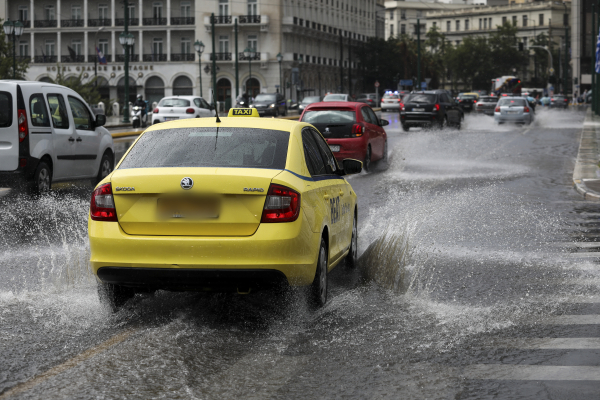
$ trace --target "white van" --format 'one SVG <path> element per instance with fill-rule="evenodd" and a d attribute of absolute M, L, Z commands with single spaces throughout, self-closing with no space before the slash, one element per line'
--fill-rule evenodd
<path fill-rule="evenodd" d="M 50 190 L 52 182 L 85 179 L 91 179 L 94 185 L 109 174 L 114 169 L 114 153 L 112 136 L 103 126 L 107 120 L 104 115 L 94 115 L 84 100 L 74 91 L 63 86 L 40 82 L 0 80 L 0 187 L 26 187 L 31 194 L 37 194 Z"/>

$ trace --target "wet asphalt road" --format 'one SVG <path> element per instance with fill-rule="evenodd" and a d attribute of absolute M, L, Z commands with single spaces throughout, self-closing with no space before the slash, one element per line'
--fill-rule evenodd
<path fill-rule="evenodd" d="M 583 113 L 539 110 L 536 123 L 528 127 L 494 126 L 490 117 L 467 116 L 462 129 L 401 131 L 395 113 L 383 113 L 388 120 L 390 163 L 349 179 L 359 197 L 359 226 L 360 268 L 353 271 L 339 266 L 330 275 L 330 301 L 324 309 L 315 313 L 307 310 L 301 290 L 281 298 L 265 292 L 245 296 L 158 292 L 155 296 L 138 296 L 116 315 L 110 315 L 98 304 L 93 277 L 89 275 L 86 218 L 91 187 L 62 185 L 52 195 L 37 202 L 17 197 L 0 198 L 0 246 L 0 398 L 167 398 L 171 399 L 284 398 L 579 399 L 600 398 L 600 248 L 599 205 L 585 201 L 570 187 Z"/>

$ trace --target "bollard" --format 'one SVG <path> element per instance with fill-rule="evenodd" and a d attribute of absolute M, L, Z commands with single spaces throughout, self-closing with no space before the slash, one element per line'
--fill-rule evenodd
<path fill-rule="evenodd" d="M 118 102 L 114 102 L 112 107 L 113 115 L 113 116 L 118 117 L 119 117 L 120 113 L 120 106 Z"/>

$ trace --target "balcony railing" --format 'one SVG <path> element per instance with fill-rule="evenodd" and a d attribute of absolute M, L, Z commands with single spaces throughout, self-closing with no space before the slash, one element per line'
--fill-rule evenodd
<path fill-rule="evenodd" d="M 31 26 L 31 21 L 19 21 L 23 24 L 24 28 L 30 28 Z"/>
<path fill-rule="evenodd" d="M 241 24 L 260 24 L 261 22 L 261 16 L 259 15 L 242 15 L 238 17 L 238 22 Z"/>
<path fill-rule="evenodd" d="M 61 61 L 64 63 L 69 63 L 84 62 L 85 58 L 85 56 L 83 55 L 77 55 L 73 56 L 69 55 L 62 55 L 61 57 Z"/>
<path fill-rule="evenodd" d="M 71 19 L 69 20 L 61 20 L 61 27 L 83 27 L 84 25 L 84 20 L 82 19 Z"/>
<path fill-rule="evenodd" d="M 143 61 L 146 62 L 162 62 L 167 61 L 167 54 L 143 54 Z"/>
<path fill-rule="evenodd" d="M 171 25 L 194 25 L 195 23 L 195 18 L 193 17 L 172 17 L 171 20 Z"/>
<path fill-rule="evenodd" d="M 243 61 L 241 60 L 245 61 L 252 60 L 250 61 L 260 60 L 261 58 L 261 53 L 257 52 L 253 54 L 255 55 L 248 57 L 246 57 L 243 52 L 240 52 L 238 55 L 238 60 Z"/>
<path fill-rule="evenodd" d="M 210 21 L 212 24 L 213 22 L 216 24 L 231 24 L 232 22 L 232 16 L 230 15 L 221 15 L 217 16 L 211 16 Z"/>
<path fill-rule="evenodd" d="M 31 56 L 27 56 L 17 55 L 16 57 L 17 61 L 26 61 L 30 62 L 31 60 Z"/>
<path fill-rule="evenodd" d="M 138 62 L 139 60 L 139 54 L 131 54 L 129 57 L 129 61 Z M 124 62 L 125 60 L 125 55 L 123 54 L 117 54 L 116 57 L 116 62 Z"/>
<path fill-rule="evenodd" d="M 94 54 L 88 54 L 88 61 L 92 63 L 93 63 L 95 58 L 97 60 L 98 55 L 93 53 Z M 104 56 L 107 62 L 111 62 L 111 55 L 107 54 L 104 55 Z"/>
<path fill-rule="evenodd" d="M 139 18 L 129 18 L 128 25 L 129 26 L 135 26 L 139 25 Z M 116 19 L 115 20 L 115 25 L 118 26 L 124 26 L 125 20 L 125 18 L 118 18 Z"/>
<path fill-rule="evenodd" d="M 218 53 L 211 53 L 210 58 L 211 62 L 214 58 L 215 61 L 231 61 L 232 59 L 232 53 L 228 52 L 222 52 Z"/>
<path fill-rule="evenodd" d="M 171 61 L 194 61 L 195 59 L 195 54 L 193 53 L 171 53 Z"/>
<path fill-rule="evenodd" d="M 167 23 L 167 18 L 143 18 L 143 25 L 148 26 L 155 26 L 166 25 Z"/>
<path fill-rule="evenodd" d="M 37 63 L 57 63 L 57 56 L 51 56 L 48 55 L 44 56 L 35 56 L 34 58 L 34 62 Z"/>
<path fill-rule="evenodd" d="M 35 20 L 34 23 L 34 27 L 44 28 L 49 27 L 57 27 L 57 20 Z"/>
<path fill-rule="evenodd" d="M 88 25 L 89 27 L 111 26 L 111 19 L 107 19 L 105 18 L 103 19 L 88 19 Z"/>

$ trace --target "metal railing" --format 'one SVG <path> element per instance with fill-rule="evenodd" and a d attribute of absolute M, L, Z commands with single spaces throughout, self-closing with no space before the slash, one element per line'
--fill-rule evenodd
<path fill-rule="evenodd" d="M 85 58 L 85 56 L 83 55 L 77 55 L 73 56 L 69 55 L 62 55 L 61 58 L 61 62 L 66 63 L 84 62 Z"/>
<path fill-rule="evenodd" d="M 217 16 L 211 16 L 210 21 L 212 24 L 213 22 L 216 24 L 231 24 L 232 22 L 232 16 L 230 15 L 221 15 Z"/>
<path fill-rule="evenodd" d="M 93 53 L 92 54 L 88 54 L 88 62 L 94 63 L 93 62 L 95 57 L 97 61 L 97 59 L 98 55 Z M 104 55 L 104 56 L 107 62 L 111 62 L 111 55 L 107 54 Z"/>
<path fill-rule="evenodd" d="M 231 61 L 232 59 L 232 53 L 228 52 L 221 52 L 219 53 L 211 53 L 210 58 L 211 62 L 214 58 L 214 60 L 219 61 Z"/>
<path fill-rule="evenodd" d="M 57 20 L 35 20 L 34 23 L 34 27 L 38 27 L 42 28 L 49 27 L 57 27 Z"/>
<path fill-rule="evenodd" d="M 111 26 L 112 23 L 110 18 L 106 19 L 106 18 L 102 19 L 88 19 L 88 25 L 89 27 L 104 26 Z"/>
<path fill-rule="evenodd" d="M 133 54 L 129 55 L 129 61 L 138 62 L 139 60 L 139 54 Z M 118 54 L 117 53 L 115 62 L 124 62 L 125 58 L 125 55 L 123 54 Z"/>
<path fill-rule="evenodd" d="M 45 55 L 47 56 L 35 56 L 34 59 L 34 63 L 56 63 L 58 58 L 55 56 Z"/>
<path fill-rule="evenodd" d="M 193 53 L 171 53 L 171 61 L 195 61 L 195 54 Z"/>
<path fill-rule="evenodd" d="M 171 25 L 194 25 L 195 23 L 195 18 L 193 17 L 171 17 Z"/>
<path fill-rule="evenodd" d="M 143 61 L 146 62 L 162 62 L 167 61 L 167 54 L 143 54 Z"/>
<path fill-rule="evenodd" d="M 157 26 L 166 25 L 167 23 L 167 18 L 143 18 L 143 25 L 148 26 Z"/>
<path fill-rule="evenodd" d="M 261 16 L 259 15 L 242 15 L 238 17 L 238 20 L 239 24 L 257 24 L 261 23 Z"/>
<path fill-rule="evenodd" d="M 253 54 L 255 55 L 248 57 L 246 57 L 243 52 L 239 52 L 241 53 L 238 53 L 238 60 L 242 61 L 246 61 L 251 60 L 251 61 L 260 60 L 261 58 L 261 53 L 257 52 Z"/>
<path fill-rule="evenodd" d="M 61 27 L 83 27 L 84 25 L 84 20 L 82 19 L 70 19 L 68 20 L 61 20 Z"/>
<path fill-rule="evenodd" d="M 128 25 L 131 26 L 135 26 L 139 25 L 139 18 L 129 18 Z M 124 26 L 125 20 L 124 18 L 118 18 L 116 19 L 115 20 L 115 25 L 118 26 Z"/>

